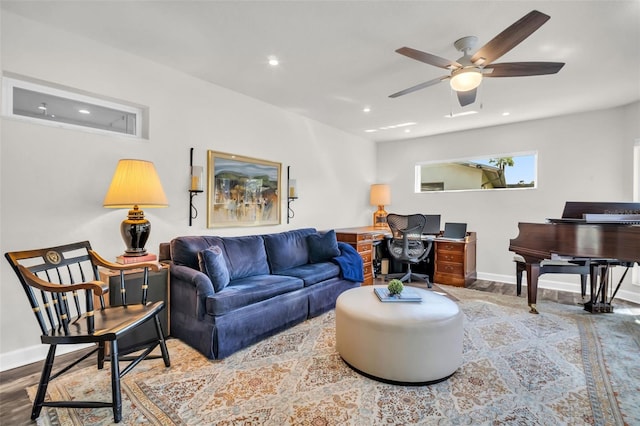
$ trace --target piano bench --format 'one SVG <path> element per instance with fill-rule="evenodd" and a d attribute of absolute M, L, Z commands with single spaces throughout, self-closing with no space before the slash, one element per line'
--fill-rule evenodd
<path fill-rule="evenodd" d="M 544 260 L 540 263 L 540 270 L 539 275 L 548 273 L 571 274 L 579 274 L 581 282 L 581 296 L 584 298 L 586 294 L 587 277 L 589 274 L 590 265 L 588 259 L 577 259 L 573 261 L 566 261 Z M 513 260 L 516 264 L 516 288 L 517 296 L 521 296 L 522 280 L 523 272 L 526 272 L 526 263 L 523 257 L 516 255 Z"/>

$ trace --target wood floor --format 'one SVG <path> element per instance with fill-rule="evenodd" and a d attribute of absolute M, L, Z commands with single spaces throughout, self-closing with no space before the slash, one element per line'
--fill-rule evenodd
<path fill-rule="evenodd" d="M 30 420 L 31 404 L 25 389 L 38 383 L 41 370 L 42 362 L 39 362 L 0 373 L 0 425 L 32 425 L 36 423 Z M 580 305 L 584 302 L 579 294 L 545 289 L 540 289 L 538 295 L 538 301 L 546 300 L 569 305 Z M 467 288 L 508 295 L 516 295 L 516 285 L 489 281 L 478 280 Z M 60 356 L 56 359 L 57 365 L 64 365 L 64 360 L 77 357 L 77 353 Z M 639 305 L 623 301 L 615 300 L 615 306 L 639 307 Z M 95 363 L 93 356 L 79 365 L 87 366 Z M 383 280 L 377 280 L 377 284 L 383 284 Z M 526 297 L 526 289 L 525 287 L 522 297 Z"/>

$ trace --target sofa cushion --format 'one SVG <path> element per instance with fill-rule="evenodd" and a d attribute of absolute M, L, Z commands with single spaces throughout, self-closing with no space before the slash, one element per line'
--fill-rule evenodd
<path fill-rule="evenodd" d="M 340 267 L 336 264 L 329 262 L 323 262 L 321 263 L 305 264 L 279 272 L 278 275 L 283 275 L 300 278 L 304 281 L 304 286 L 307 287 L 324 281 L 336 277 L 340 276 Z"/>
<path fill-rule="evenodd" d="M 223 315 L 240 308 L 287 293 L 300 289 L 304 287 L 303 281 L 298 278 L 288 276 L 268 275 L 261 275 L 247 277 L 233 281 L 218 293 L 207 298 L 206 303 L 207 313 L 214 316 Z M 273 303 L 278 303 L 276 299 Z"/>
<path fill-rule="evenodd" d="M 269 268 L 264 242 L 262 236 L 256 235 L 252 236 L 228 237 L 221 238 L 225 253 L 231 281 L 252 276 L 269 274 Z"/>
<path fill-rule="evenodd" d="M 309 261 L 307 240 L 306 242 L 306 236 L 317 232 L 312 227 L 279 233 L 263 235 L 266 250 L 271 273 L 275 273 L 308 263 Z"/>
<path fill-rule="evenodd" d="M 215 292 L 219 292 L 229 283 L 230 279 L 229 273 L 222 249 L 218 246 L 213 246 L 198 253 L 199 264 L 201 272 L 204 272 L 210 279 L 213 285 Z"/>
<path fill-rule="evenodd" d="M 324 233 L 311 234 L 306 237 L 309 253 L 309 262 L 314 263 L 326 262 L 335 257 L 340 255 L 340 251 L 338 247 L 335 231 L 331 230 Z"/>
<path fill-rule="evenodd" d="M 198 253 L 212 246 L 217 246 L 222 247 L 222 240 L 220 237 L 212 236 L 184 236 L 173 239 L 170 243 L 170 248 L 171 258 L 174 264 L 188 266 L 196 270 L 200 270 L 199 266 Z"/>

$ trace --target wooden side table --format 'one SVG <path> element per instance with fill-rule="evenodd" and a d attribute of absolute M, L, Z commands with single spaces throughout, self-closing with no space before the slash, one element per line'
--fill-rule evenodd
<path fill-rule="evenodd" d="M 475 281 L 477 277 L 476 268 L 476 232 L 468 232 L 466 238 L 462 241 L 443 240 L 436 238 L 435 243 L 435 258 L 434 277 L 433 282 L 440 284 L 446 284 L 461 287 L 466 287 Z"/>
<path fill-rule="evenodd" d="M 162 300 L 165 302 L 165 308 L 159 315 L 165 337 L 170 336 L 170 282 L 169 265 L 164 265 L 160 271 L 149 271 L 147 300 L 150 302 Z M 146 324 L 119 341 L 122 354 L 128 349 L 132 349 L 142 343 L 147 343 L 156 338 L 155 323 L 149 320 Z M 143 270 L 125 271 L 126 304 L 140 304 L 142 295 Z M 109 284 L 109 294 L 104 303 L 108 306 L 115 306 L 120 305 L 120 272 L 102 268 L 99 272 L 101 281 Z"/>

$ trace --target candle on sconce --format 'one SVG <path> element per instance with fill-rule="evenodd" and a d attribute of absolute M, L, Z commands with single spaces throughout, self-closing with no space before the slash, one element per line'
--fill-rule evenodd
<path fill-rule="evenodd" d="M 290 179 L 289 182 L 289 197 L 292 198 L 296 198 L 298 195 L 297 196 L 296 180 L 294 179 Z"/>
<path fill-rule="evenodd" d="M 191 183 L 190 190 L 195 191 L 203 191 L 202 176 L 203 170 L 202 166 L 191 166 Z"/>

